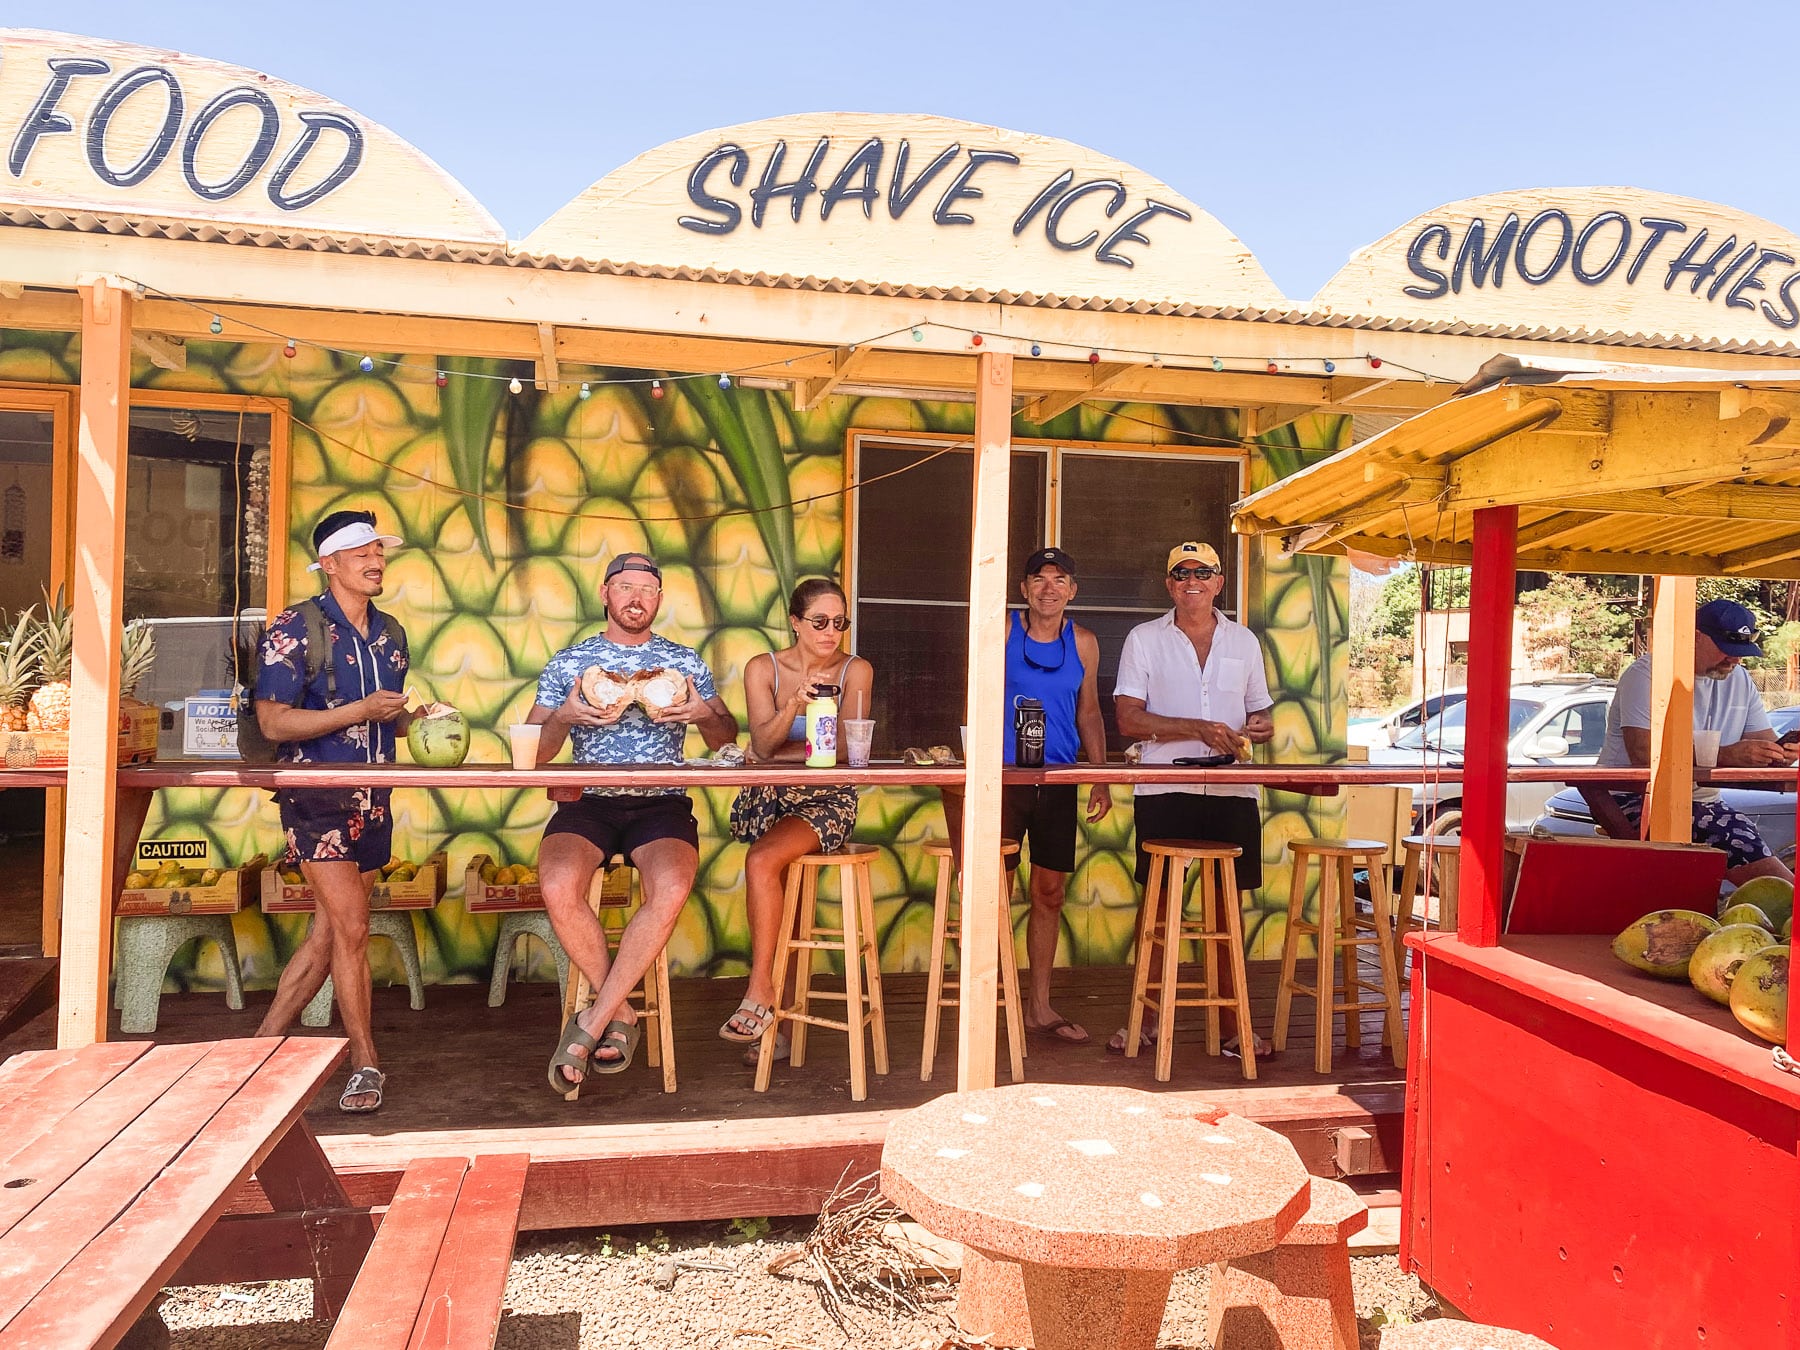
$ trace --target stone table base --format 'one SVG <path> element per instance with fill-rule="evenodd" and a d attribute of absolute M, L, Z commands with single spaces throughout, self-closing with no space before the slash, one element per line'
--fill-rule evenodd
<path fill-rule="evenodd" d="M 1027 1350 L 1071 1350 L 1103 1344 L 1118 1350 L 1155 1350 L 1173 1277 L 1172 1272 L 1057 1268 L 1017 1262 L 965 1247 L 957 1314 L 958 1325 L 968 1336 L 987 1339 L 989 1345 Z"/>

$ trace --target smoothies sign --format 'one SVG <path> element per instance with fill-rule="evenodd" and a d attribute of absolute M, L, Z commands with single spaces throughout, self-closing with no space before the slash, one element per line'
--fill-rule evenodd
<path fill-rule="evenodd" d="M 1788 345 L 1800 329 L 1800 240 L 1781 226 L 1709 203 L 1629 189 L 1593 188 L 1491 194 L 1448 205 L 1421 217 L 1359 253 L 1317 297 L 1314 306 L 1366 317 L 1413 317 L 1489 327 Z"/>
<path fill-rule="evenodd" d="M 29 30 L 0 30 L 0 204 L 145 217 L 275 224 L 295 229 L 502 243 L 503 231 L 461 186 L 392 133 L 319 95 L 246 69 L 131 45 Z"/>
<path fill-rule="evenodd" d="M 1202 208 L 1133 166 L 1054 138 L 935 117 L 836 113 L 782 117 L 688 137 L 645 154 L 598 182 L 524 241 L 528 251 L 614 262 L 980 291 L 1159 300 L 1203 305 L 1281 307 L 1280 295 L 1244 246 Z"/>

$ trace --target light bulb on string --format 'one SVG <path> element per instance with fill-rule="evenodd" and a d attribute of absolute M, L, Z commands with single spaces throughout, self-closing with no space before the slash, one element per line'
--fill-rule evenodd
<path fill-rule="evenodd" d="M 374 362 L 371 356 L 364 355 L 359 362 L 359 369 L 365 374 L 373 372 L 374 367 Z"/>
<path fill-rule="evenodd" d="M 970 338 L 971 345 L 978 347 L 982 345 L 983 341 L 982 335 L 978 332 L 972 334 Z"/>
<path fill-rule="evenodd" d="M 210 331 L 214 334 L 218 334 L 222 332 L 223 326 L 221 318 L 215 314 L 211 320 L 209 325 Z"/>
<path fill-rule="evenodd" d="M 284 345 L 283 352 L 284 356 L 290 359 L 294 358 L 297 354 L 297 345 L 291 338 Z"/>
<path fill-rule="evenodd" d="M 447 373 L 441 369 L 436 372 L 435 379 L 436 388 L 442 389 L 446 387 L 448 383 Z"/>
<path fill-rule="evenodd" d="M 521 394 L 523 387 L 522 382 L 519 377 L 515 376 L 508 382 L 508 389 L 511 394 L 516 395 Z"/>
<path fill-rule="evenodd" d="M 732 383 L 729 374 L 721 374 L 718 378 L 718 387 L 722 390 L 729 390 Z"/>
<path fill-rule="evenodd" d="M 922 329 L 915 325 L 911 330 L 911 334 L 912 340 L 916 343 L 921 343 L 924 339 L 924 335 Z"/>
<path fill-rule="evenodd" d="M 1330 374 L 1335 372 L 1336 366 L 1334 361 L 1326 359 L 1323 366 L 1325 373 Z"/>
<path fill-rule="evenodd" d="M 1275 360 L 1269 360 L 1266 366 L 1267 373 L 1272 374 L 1279 374 L 1279 365 Z"/>
<path fill-rule="evenodd" d="M 1367 358 L 1370 369 L 1379 369 L 1382 365 L 1382 359 L 1376 356 L 1371 356 Z"/>
<path fill-rule="evenodd" d="M 661 401 L 665 397 L 665 393 L 661 380 L 652 380 L 650 393 L 653 400 Z"/>
<path fill-rule="evenodd" d="M 1214 372 L 1220 372 L 1224 370 L 1224 361 L 1220 358 L 1216 356 L 1211 359 L 1211 366 Z"/>
<path fill-rule="evenodd" d="M 591 394 L 590 383 L 583 381 L 578 389 L 578 398 L 583 401 L 589 400 Z"/>
<path fill-rule="evenodd" d="M 1098 350 L 1091 350 L 1088 356 L 1088 360 L 1090 364 L 1098 364 L 1101 358 Z"/>
<path fill-rule="evenodd" d="M 1030 355 L 1036 357 L 1041 356 L 1041 346 L 1034 342 L 1030 347 Z"/>

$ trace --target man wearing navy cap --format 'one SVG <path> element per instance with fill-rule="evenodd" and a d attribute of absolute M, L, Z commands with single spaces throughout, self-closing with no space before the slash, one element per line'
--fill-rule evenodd
<path fill-rule="evenodd" d="M 255 714 L 264 737 L 278 744 L 277 762 L 350 765 L 394 763 L 398 736 L 407 732 L 409 650 L 402 626 L 372 603 L 383 590 L 386 550 L 401 545 L 400 537 L 379 533 L 372 511 L 335 511 L 320 520 L 312 535 L 316 570 L 326 579 L 325 592 L 287 608 L 270 621 L 261 639 L 254 693 Z M 315 895 L 315 911 L 307 937 L 288 961 L 258 1036 L 281 1036 L 330 975 L 351 1052 L 352 1073 L 338 1105 L 349 1114 L 378 1110 L 385 1083 L 373 1046 L 367 952 L 369 895 L 392 851 L 391 788 L 365 787 L 289 789 L 276 794 L 287 845 L 284 867 L 298 868 Z"/>
<path fill-rule="evenodd" d="M 1725 598 L 1703 604 L 1695 614 L 1694 730 L 1719 733 L 1718 766 L 1754 768 L 1794 763 L 1795 754 L 1776 739 L 1756 686 L 1741 665 L 1743 658 L 1761 656 L 1754 615 L 1746 607 Z M 1759 875 L 1792 880 L 1792 873 L 1770 850 L 1751 820 L 1722 801 L 1717 788 L 1695 787 L 1693 805 L 1693 842 L 1718 848 L 1727 854 L 1727 879 L 1736 887 Z M 1619 677 L 1607 718 L 1606 739 L 1597 764 L 1611 767 L 1648 767 L 1651 756 L 1651 655 L 1645 654 Z M 1614 794 L 1628 822 L 1635 828 L 1640 823 L 1644 797 L 1641 793 Z"/>

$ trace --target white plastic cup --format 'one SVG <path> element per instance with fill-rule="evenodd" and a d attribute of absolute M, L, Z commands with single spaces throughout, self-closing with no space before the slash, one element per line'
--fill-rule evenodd
<path fill-rule="evenodd" d="M 508 729 L 512 756 L 512 764 L 515 769 L 526 770 L 536 768 L 541 730 L 541 724 L 511 724 Z"/>
<path fill-rule="evenodd" d="M 1695 730 L 1693 738 L 1695 765 L 1704 768 L 1712 768 L 1717 766 L 1721 738 L 1719 730 Z"/>
<path fill-rule="evenodd" d="M 869 766 L 874 726 L 874 719 L 843 719 L 841 724 L 843 730 L 848 766 L 856 768 L 863 768 Z"/>

